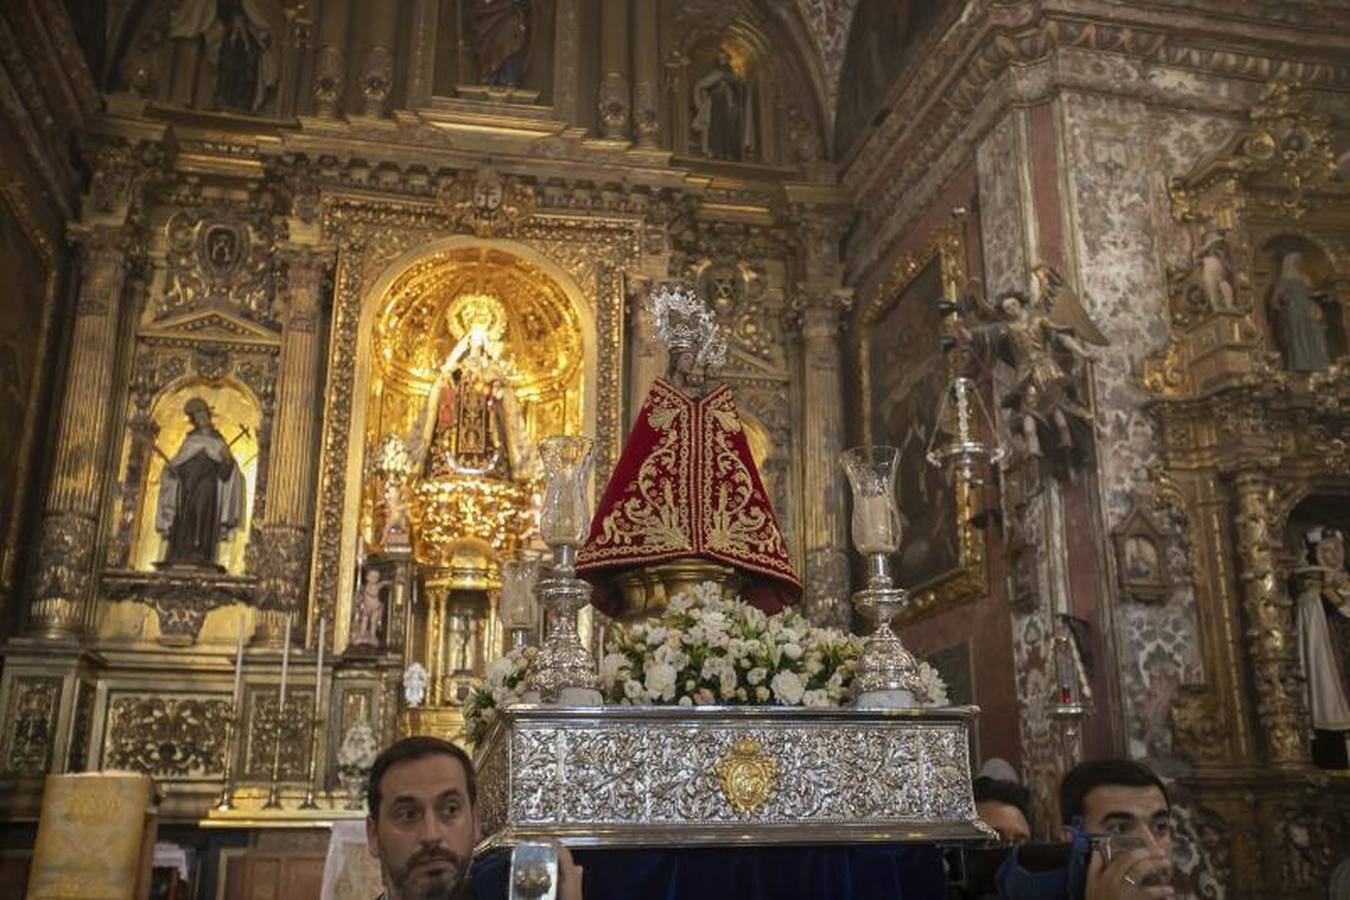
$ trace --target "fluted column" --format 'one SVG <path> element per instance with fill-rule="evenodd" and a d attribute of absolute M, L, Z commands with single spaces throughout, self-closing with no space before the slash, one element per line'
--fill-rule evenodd
<path fill-rule="evenodd" d="M 322 8 L 318 17 L 318 33 L 312 80 L 310 88 L 316 115 L 331 118 L 340 115 L 346 80 L 347 63 L 345 51 L 350 13 L 350 0 L 323 0 Z"/>
<path fill-rule="evenodd" d="M 849 573 L 843 478 L 838 460 L 845 438 L 839 337 L 841 313 L 851 304 L 852 292 L 843 288 L 808 295 L 802 310 L 801 332 L 803 353 L 802 422 L 805 503 L 803 516 L 807 571 L 807 608 L 813 620 L 843 625 L 849 621 Z"/>
<path fill-rule="evenodd" d="M 1276 570 L 1275 551 L 1279 541 L 1273 521 L 1277 504 L 1276 488 L 1264 471 L 1257 469 L 1237 472 L 1234 483 L 1237 500 L 1236 523 L 1237 551 L 1240 564 L 1240 581 L 1247 623 L 1248 648 L 1257 698 L 1257 713 L 1269 763 L 1290 768 L 1307 764 L 1309 757 L 1300 713 L 1301 703 L 1291 607 Z"/>
<path fill-rule="evenodd" d="M 261 529 L 259 562 L 260 600 L 265 612 L 263 639 L 276 638 L 278 625 L 297 613 L 303 604 L 309 561 L 310 526 L 314 491 L 314 465 L 318 439 L 317 402 L 321 350 L 320 329 L 324 276 L 333 254 L 310 247 L 292 245 L 281 250 L 287 269 L 287 303 L 284 318 L 274 419 L 268 469 L 266 519 Z"/>
<path fill-rule="evenodd" d="M 49 637 L 74 636 L 81 630 L 82 613 L 96 586 L 98 506 L 102 479 L 106 469 L 114 376 L 118 354 L 117 333 L 131 247 L 129 231 L 119 226 L 74 226 L 69 234 L 79 256 L 80 282 L 52 476 L 41 525 L 37 583 L 29 606 L 29 631 Z"/>
<path fill-rule="evenodd" d="M 629 71 L 628 0 L 603 0 L 601 55 L 602 77 L 599 93 L 599 114 L 602 133 L 605 138 L 623 141 L 629 137 L 631 109 Z"/>
<path fill-rule="evenodd" d="M 657 148 L 660 138 L 660 85 L 661 65 L 658 40 L 659 18 L 658 0 L 635 0 L 635 59 L 637 70 L 634 91 L 634 118 L 639 146 L 646 148 Z"/>

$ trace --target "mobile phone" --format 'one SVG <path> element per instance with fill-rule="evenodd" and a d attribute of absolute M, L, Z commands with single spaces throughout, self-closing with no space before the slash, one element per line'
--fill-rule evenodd
<path fill-rule="evenodd" d="M 556 900 L 559 875 L 559 867 L 557 849 L 553 844 L 538 842 L 522 842 L 512 850 L 509 883 L 509 900 Z"/>
<path fill-rule="evenodd" d="M 1108 864 L 1113 860 L 1126 853 L 1148 847 L 1147 839 L 1137 835 L 1103 835 L 1090 838 L 1093 848 L 1103 857 L 1103 862 Z"/>

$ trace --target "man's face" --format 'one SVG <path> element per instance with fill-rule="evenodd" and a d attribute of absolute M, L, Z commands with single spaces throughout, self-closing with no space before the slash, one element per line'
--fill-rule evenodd
<path fill-rule="evenodd" d="M 1015 846 L 1027 842 L 1031 837 L 1029 824 L 1020 809 L 1015 806 L 997 801 L 990 800 L 976 803 L 977 816 L 997 832 L 1002 844 Z"/>
<path fill-rule="evenodd" d="M 427 900 L 450 897 L 465 878 L 472 851 L 481 834 L 478 812 L 469 805 L 465 770 L 459 760 L 442 753 L 396 764 L 386 771 L 380 785 L 382 793 L 378 818 L 367 817 L 368 851 L 379 860 L 390 900 Z"/>
<path fill-rule="evenodd" d="M 1173 838 L 1170 810 L 1163 794 L 1156 786 L 1139 787 L 1133 786 L 1102 785 L 1091 789 L 1084 797 L 1084 828 L 1087 833 L 1137 836 L 1170 856 Z"/>

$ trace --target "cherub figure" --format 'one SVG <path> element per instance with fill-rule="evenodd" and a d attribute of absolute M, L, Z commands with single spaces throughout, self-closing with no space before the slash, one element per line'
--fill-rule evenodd
<path fill-rule="evenodd" d="M 354 646 L 379 647 L 378 631 L 382 620 L 383 606 L 381 591 L 390 584 L 382 579 L 380 571 L 372 567 L 365 571 L 363 582 L 359 587 L 353 611 L 350 643 Z"/>
<path fill-rule="evenodd" d="M 1086 362 L 1095 356 L 1078 340 L 1080 335 L 1104 344 L 1105 340 L 1087 317 L 1076 297 L 1065 288 L 1059 274 L 1042 264 L 1033 269 L 1032 295 L 1010 289 L 999 294 L 991 304 L 977 294 L 968 293 L 965 310 L 987 321 L 972 327 L 958 326 L 958 335 L 980 363 L 1001 360 L 1013 369 L 1013 378 L 1000 401 L 1008 409 L 1014 430 L 1028 455 L 1042 459 L 1050 457 L 1061 463 L 1081 463 L 1086 459 L 1093 429 L 1092 413 L 1080 392 L 1079 376 Z"/>

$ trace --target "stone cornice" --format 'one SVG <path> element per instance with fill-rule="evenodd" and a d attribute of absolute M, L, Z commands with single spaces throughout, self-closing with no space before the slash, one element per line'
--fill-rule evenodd
<path fill-rule="evenodd" d="M 1010 106 L 1042 102 L 1067 89 L 1108 93 L 1162 105 L 1238 113 L 1244 108 L 1236 101 L 1163 87 L 1145 76 L 1152 70 L 1174 68 L 1257 83 L 1284 76 L 1321 89 L 1350 91 L 1350 36 L 1321 34 L 1316 42 L 1306 42 L 1306 28 L 1248 19 L 1234 29 L 1197 1 L 1180 10 L 1159 3 L 1145 6 L 1065 1 L 977 4 L 950 30 L 928 60 L 902 84 L 886 118 L 844 162 L 843 181 L 866 214 L 868 227 L 857 228 L 849 250 L 850 282 L 865 279 L 912 222 L 925 211 L 945 181 L 971 157 L 980 140 Z M 1099 54 L 1108 64 L 1095 73 L 1066 63 L 1079 53 Z"/>

